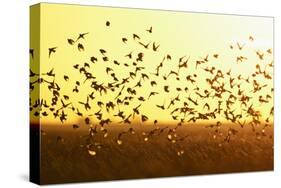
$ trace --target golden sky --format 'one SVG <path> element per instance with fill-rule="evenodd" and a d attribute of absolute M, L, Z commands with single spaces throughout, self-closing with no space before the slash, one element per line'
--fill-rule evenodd
<path fill-rule="evenodd" d="M 31 38 L 30 47 L 35 50 L 35 57 L 31 62 L 31 70 L 35 70 L 39 60 L 36 51 L 39 47 L 34 33 L 40 28 L 40 73 L 45 73 L 53 68 L 56 75 L 55 80 L 61 87 L 61 95 L 68 95 L 73 105 L 79 108 L 81 112 L 87 115 L 93 114 L 99 110 L 96 101 L 113 101 L 121 87 L 114 92 L 109 92 L 105 95 L 100 96 L 98 92 L 94 94 L 96 99 L 91 101 L 92 109 L 87 112 L 78 101 L 85 102 L 87 97 L 93 90 L 89 87 L 91 83 L 87 81 L 83 84 L 85 78 L 72 66 L 78 63 L 81 67 L 86 61 L 90 66 L 90 70 L 100 83 L 112 82 L 112 78 L 105 73 L 106 66 L 112 68 L 119 79 L 127 77 L 130 71 L 134 71 L 135 67 L 131 66 L 132 62 L 136 60 L 138 52 L 144 53 L 143 62 L 137 62 L 139 66 L 145 67 L 144 71 L 150 78 L 150 81 L 143 81 L 141 88 L 135 88 L 137 92 L 136 98 L 142 96 L 147 97 L 152 90 L 161 93 L 142 103 L 140 109 L 141 113 L 149 117 L 151 123 L 155 119 L 161 122 L 173 121 L 170 115 L 171 110 L 182 105 L 184 101 L 188 102 L 196 111 L 204 113 L 209 112 L 201 107 L 207 102 L 212 110 L 216 108 L 218 99 L 214 98 L 200 99 L 195 93 L 194 88 L 199 87 L 199 93 L 203 93 L 205 89 L 211 91 L 205 79 L 211 77 L 210 73 L 205 72 L 203 68 L 209 68 L 213 66 L 225 73 L 231 68 L 231 77 L 237 77 L 240 73 L 244 79 L 252 75 L 255 71 L 256 64 L 260 64 L 262 70 L 266 70 L 272 77 L 273 69 L 267 65 L 273 61 L 273 55 L 265 51 L 273 48 L 273 18 L 195 13 L 151 10 L 116 8 L 88 6 L 53 4 L 40 3 L 40 26 L 31 23 Z M 264 97 L 268 94 L 273 97 L 273 93 L 269 90 L 273 87 L 273 80 L 267 80 L 260 76 L 255 78 L 250 78 L 251 84 L 247 84 L 242 81 L 236 82 L 241 84 L 241 88 L 247 95 L 252 97 L 251 102 L 262 114 L 265 120 L 273 104 L 273 98 L 267 103 L 262 104 L 257 101 L 260 95 Z M 189 59 L 187 69 L 181 69 L 179 75 L 180 81 L 176 80 L 173 74 L 165 82 L 161 76 L 168 74 L 171 70 L 176 71 L 179 63 L 179 58 L 184 56 Z M 47 84 L 41 84 L 40 90 L 42 98 L 49 102 L 53 94 L 48 90 Z M 179 94 L 181 100 L 168 110 L 160 110 L 155 104 L 168 106 L 171 99 Z M 160 71 L 160 78 L 151 74 L 168 53 L 173 59 L 164 61 L 164 65 Z M 129 106 L 119 106 L 127 115 L 141 102 L 134 98 Z M 252 83 L 253 79 L 268 86 L 257 93 L 252 93 Z M 112 115 L 118 113 L 118 108 L 108 113 L 103 108 L 104 118 L 108 117 L 117 122 L 121 120 Z M 72 37 L 75 41 L 79 33 L 88 33 L 84 39 L 80 39 L 73 45 L 68 44 L 67 39 Z M 64 111 L 68 114 L 68 123 L 77 121 L 78 116 L 69 109 Z M 50 116 L 41 118 L 43 122 L 60 123 L 59 119 L 54 119 L 49 111 Z M 197 75 L 195 86 L 185 80 L 186 75 Z M 195 68 L 196 61 L 201 59 L 209 55 L 208 62 Z M 106 49 L 109 62 L 103 61 L 99 49 Z M 80 81 L 79 94 L 72 92 L 76 81 Z M 240 103 L 236 102 L 233 107 L 236 113 L 241 113 Z M 31 9 L 31 20 L 39 19 L 38 13 Z M 194 100 L 198 99 L 199 105 L 195 106 L 186 99 L 190 96 Z M 189 92 L 175 92 L 176 87 L 184 88 L 188 86 Z M 49 57 L 48 51 L 49 47 L 57 47 L 56 52 Z M 126 87 L 133 87 L 139 80 L 139 75 L 135 80 L 131 81 Z M 235 62 L 238 56 L 244 56 L 248 59 L 240 63 Z M 160 45 L 158 51 L 152 51 L 152 42 Z M 140 41 L 146 44 L 150 42 L 149 49 L 146 49 L 137 42 Z M 93 64 L 89 61 L 92 56 L 98 57 L 98 62 Z M 77 43 L 83 44 L 85 51 L 78 51 Z M 260 60 L 255 51 L 264 53 L 264 59 Z M 155 80 L 158 85 L 154 87 L 149 86 L 151 80 Z M 162 88 L 168 84 L 171 92 L 167 93 Z M 133 40 L 133 33 L 140 35 L 140 40 Z M 124 56 L 130 52 L 134 55 L 132 59 Z M 229 77 L 225 76 L 226 88 L 228 88 Z M 242 50 L 238 49 L 236 42 L 244 46 Z M 54 79 L 42 75 L 48 82 Z M 225 121 L 223 115 L 215 120 Z M 120 62 L 120 66 L 114 65 L 113 60 Z M 70 79 L 66 82 L 63 75 L 68 75 Z M 123 36 L 128 39 L 127 43 L 122 42 Z M 238 88 L 233 88 L 232 92 L 237 94 Z M 152 26 L 152 33 L 145 31 Z M 125 63 L 130 64 L 129 68 L 121 65 Z M 219 54 L 219 58 L 214 58 L 212 54 Z M 106 21 L 110 21 L 110 26 L 106 26 Z M 129 95 L 124 91 L 122 97 Z M 249 36 L 254 37 L 253 41 L 249 40 Z M 139 115 L 134 121 L 139 122 Z M 58 101 L 58 109 L 62 102 Z M 235 49 L 229 49 L 231 44 Z M 92 121 L 98 121 L 93 116 Z M 222 102 L 228 98 L 221 98 Z"/>

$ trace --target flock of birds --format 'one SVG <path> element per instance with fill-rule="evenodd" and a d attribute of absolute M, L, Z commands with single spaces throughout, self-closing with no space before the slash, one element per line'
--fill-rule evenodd
<path fill-rule="evenodd" d="M 159 43 L 151 41 L 147 43 L 141 34 L 133 33 L 131 37 L 122 37 L 120 42 L 126 45 L 130 42 L 138 46 L 138 53 L 136 48 L 123 56 L 127 61 L 121 61 L 115 57 L 111 57 L 107 49 L 101 48 L 95 56 L 89 57 L 88 62 L 71 65 L 83 79 L 73 81 L 72 97 L 60 91 L 63 84 L 56 82 L 60 76 L 66 84 L 71 84 L 71 75 L 57 75 L 54 67 L 43 73 L 36 73 L 30 69 L 30 92 L 34 91 L 35 87 L 47 87 L 52 97 L 50 101 L 42 98 L 36 99 L 30 99 L 30 110 L 34 117 L 59 119 L 62 124 L 67 121 L 69 116 L 76 116 L 83 119 L 84 123 L 89 126 L 89 132 L 87 136 L 87 143 L 81 146 L 87 147 L 89 154 L 95 156 L 97 150 L 105 146 L 95 140 L 97 134 L 102 134 L 102 137 L 107 138 L 109 133 L 107 125 L 114 124 L 128 125 L 126 130 L 120 132 L 114 140 L 119 145 L 124 144 L 124 135 L 135 135 L 137 131 L 134 127 L 141 123 L 149 122 L 155 128 L 141 133 L 144 142 L 148 142 L 153 138 L 162 135 L 166 135 L 168 141 L 178 147 L 176 155 L 180 156 L 184 154 L 184 148 L 180 145 L 189 135 L 179 136 L 176 131 L 184 124 L 202 123 L 205 127 L 211 130 L 214 139 L 221 137 L 224 143 L 229 143 L 238 132 L 237 124 L 242 128 L 249 125 L 258 139 L 268 136 L 265 132 L 265 128 L 272 125 L 273 117 L 273 84 L 272 78 L 273 62 L 268 63 L 264 62 L 265 57 L 272 56 L 272 48 L 264 51 L 259 50 L 254 52 L 258 60 L 252 73 L 246 77 L 241 74 L 237 76 L 230 71 L 222 71 L 219 66 L 210 66 L 210 61 L 216 61 L 220 58 L 220 54 L 207 55 L 194 61 L 187 56 L 177 58 L 169 54 L 164 54 L 160 63 L 148 65 L 155 67 L 153 72 L 149 72 L 143 63 L 150 60 L 145 59 L 145 54 L 150 52 L 160 54 L 161 47 Z M 159 120 L 141 109 L 143 105 L 149 103 L 160 111 L 167 111 L 170 115 L 170 119 L 175 123 L 164 127 L 165 123 L 160 126 Z M 85 51 L 86 47 L 83 43 L 91 33 L 87 32 L 79 34 L 77 38 L 66 38 L 67 45 L 74 46 L 78 53 Z M 107 83 L 102 78 L 98 78 L 95 73 L 96 64 L 102 64 L 104 68 L 104 74 L 112 80 Z M 247 66 L 248 57 L 238 54 L 233 63 Z M 242 53 L 248 45 L 237 43 L 229 45 L 230 50 L 235 50 Z M 60 47 L 50 47 L 47 52 L 50 60 L 59 52 Z M 164 99 L 162 104 L 153 104 L 155 97 L 163 97 L 166 93 L 175 97 Z M 81 86 L 88 87 L 89 94 L 85 97 L 79 96 Z M 272 104 L 268 114 L 263 113 L 259 108 L 265 104 Z M 184 87 L 173 87 L 167 82 L 184 83 Z M 35 49 L 30 49 L 31 63 L 37 54 Z M 223 124 L 234 124 L 226 132 L 222 131 Z M 125 69 L 126 74 L 118 75 L 114 69 Z M 143 31 L 149 35 L 153 35 L 153 26 Z M 173 63 L 173 69 L 165 72 L 165 67 Z M 83 124 L 72 124 L 74 130 L 79 129 Z M 146 91 L 140 91 L 145 85 L 151 89 Z M 57 136 L 57 142 L 63 142 L 64 138 Z M 105 26 L 111 28 L 111 23 L 106 21 Z M 109 93 L 114 94 L 113 99 L 107 97 Z M 250 35 L 249 42 L 254 42 L 254 38 Z M 262 126 L 261 132 L 256 129 Z M 199 80 L 205 84 L 203 88 Z M 160 85 L 160 79 L 164 86 Z"/>

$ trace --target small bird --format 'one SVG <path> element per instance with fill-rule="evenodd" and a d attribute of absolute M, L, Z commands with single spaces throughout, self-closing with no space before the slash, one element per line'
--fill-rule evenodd
<path fill-rule="evenodd" d="M 76 42 L 74 40 L 69 38 L 68 40 L 67 38 L 67 42 L 71 45 L 72 45 Z"/>
<path fill-rule="evenodd" d="M 127 38 L 122 38 L 122 42 L 126 43 L 128 40 Z"/>
<path fill-rule="evenodd" d="M 141 119 L 143 123 L 144 122 L 148 120 L 148 117 L 144 115 L 141 115 Z"/>
<path fill-rule="evenodd" d="M 125 55 L 125 57 L 129 57 L 127 58 L 132 59 L 132 54 L 133 52 L 128 53 L 130 54 Z"/>
<path fill-rule="evenodd" d="M 166 56 L 168 60 L 171 60 L 172 59 L 171 55 L 167 54 L 167 56 Z"/>
<path fill-rule="evenodd" d="M 141 45 L 146 49 L 148 49 L 149 46 L 151 42 L 150 42 L 146 44 L 145 44 L 141 42 L 137 42 Z"/>
<path fill-rule="evenodd" d="M 136 39 L 140 39 L 140 38 L 137 34 L 133 34 L 133 39 L 135 40 Z"/>
<path fill-rule="evenodd" d="M 202 58 L 204 62 L 208 62 L 209 60 L 208 59 L 209 55 L 206 55 L 205 58 Z"/>
<path fill-rule="evenodd" d="M 51 77 L 55 77 L 55 74 L 53 73 L 54 69 L 53 67 L 51 70 L 46 73 L 41 74 L 44 75 L 46 75 Z"/>
<path fill-rule="evenodd" d="M 84 51 L 84 46 L 80 43 L 79 42 L 77 47 L 79 51 Z"/>
<path fill-rule="evenodd" d="M 69 96 L 67 95 L 63 95 L 63 96 L 65 100 L 69 100 Z"/>
<path fill-rule="evenodd" d="M 260 51 L 256 51 L 256 55 L 258 56 L 260 60 L 263 60 L 264 58 L 264 53 L 258 52 Z"/>
<path fill-rule="evenodd" d="M 79 125 L 75 124 L 72 125 L 74 130 L 79 128 Z"/>
<path fill-rule="evenodd" d="M 113 71 L 113 69 L 109 67 L 106 67 L 106 71 L 107 75 L 110 71 Z"/>
<path fill-rule="evenodd" d="M 85 122 L 88 126 L 90 123 L 90 118 L 86 117 L 85 120 Z"/>
<path fill-rule="evenodd" d="M 245 123 L 246 125 L 246 121 L 245 119 L 243 123 L 242 124 L 239 120 L 237 121 L 241 128 L 244 128 Z"/>
<path fill-rule="evenodd" d="M 39 76 L 41 74 L 38 74 L 34 73 L 30 68 L 30 77 Z"/>
<path fill-rule="evenodd" d="M 106 21 L 106 26 L 110 27 L 108 26 L 110 26 L 110 22 L 108 21 Z"/>
<path fill-rule="evenodd" d="M 253 36 L 249 36 L 249 40 L 251 41 L 255 41 L 254 40 Z"/>
<path fill-rule="evenodd" d="M 106 50 L 102 49 L 99 50 L 102 55 L 105 56 L 106 52 Z"/>
<path fill-rule="evenodd" d="M 69 77 L 66 75 L 64 75 L 64 80 L 67 81 L 69 80 Z"/>
<path fill-rule="evenodd" d="M 203 107 L 204 108 L 202 109 L 207 108 L 208 112 L 210 109 L 210 107 L 208 103 L 205 103 Z"/>
<path fill-rule="evenodd" d="M 242 56 L 238 56 L 236 59 L 236 61 L 237 63 L 242 62 L 245 60 L 247 60 L 247 57 Z"/>
<path fill-rule="evenodd" d="M 73 66 L 73 68 L 78 69 L 79 68 L 79 64 L 77 64 Z"/>
<path fill-rule="evenodd" d="M 48 116 L 48 114 L 45 110 L 42 114 L 44 116 Z"/>
<path fill-rule="evenodd" d="M 151 81 L 150 83 L 152 87 L 157 85 L 156 81 Z"/>
<path fill-rule="evenodd" d="M 152 33 L 152 25 L 150 28 L 146 30 L 147 32 Z"/>
<path fill-rule="evenodd" d="M 87 33 L 83 33 L 79 34 L 79 35 L 76 40 L 77 41 L 80 39 L 84 39 L 85 35 L 89 34 L 88 31 Z"/>
<path fill-rule="evenodd" d="M 150 97 L 160 93 L 157 92 L 151 92 L 148 97 L 148 101 Z"/>
<path fill-rule="evenodd" d="M 137 63 L 139 61 L 143 61 L 143 59 L 144 53 L 140 52 L 138 55 L 137 60 L 136 58 Z"/>
<path fill-rule="evenodd" d="M 99 60 L 95 57 L 93 55 L 90 59 L 91 62 L 94 63 L 98 61 Z"/>
<path fill-rule="evenodd" d="M 157 49 L 158 49 L 160 45 L 157 45 L 157 47 L 154 41 L 153 44 L 153 51 L 157 51 Z"/>
<path fill-rule="evenodd" d="M 242 50 L 245 45 L 246 44 L 241 45 L 241 44 L 237 42 L 238 43 L 236 43 L 239 50 Z"/>
<path fill-rule="evenodd" d="M 164 91 L 167 92 L 169 92 L 169 86 L 167 85 L 164 86 Z"/>
<path fill-rule="evenodd" d="M 30 53 L 32 59 L 34 59 L 34 49 L 29 49 L 29 53 Z"/>
<path fill-rule="evenodd" d="M 219 56 L 219 54 L 214 54 L 213 57 L 217 59 Z"/>
<path fill-rule="evenodd" d="M 156 105 L 156 107 L 161 108 L 159 109 L 165 110 L 165 108 L 164 104 L 162 105 Z"/>
<path fill-rule="evenodd" d="M 48 49 L 49 51 L 49 59 L 51 55 L 51 54 L 56 52 L 57 47 L 53 47 Z"/>

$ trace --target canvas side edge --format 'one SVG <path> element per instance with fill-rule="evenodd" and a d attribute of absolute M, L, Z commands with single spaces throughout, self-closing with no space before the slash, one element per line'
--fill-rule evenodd
<path fill-rule="evenodd" d="M 40 184 L 40 116 L 34 116 L 34 112 L 40 112 L 39 106 L 30 111 L 30 139 L 29 144 L 30 150 L 29 148 L 30 155 L 29 160 L 30 158 L 29 165 L 30 176 L 29 178 L 30 182 L 32 182 L 36 184 Z M 30 6 L 30 71 L 36 74 L 40 74 L 40 4 Z M 35 80 L 30 78 L 30 100 L 32 101 L 36 100 L 40 98 L 40 87 L 38 83 L 32 84 Z M 38 79 L 41 77 L 39 75 Z M 34 88 L 31 90 L 32 86 Z M 32 108 L 32 106 L 29 107 Z"/>

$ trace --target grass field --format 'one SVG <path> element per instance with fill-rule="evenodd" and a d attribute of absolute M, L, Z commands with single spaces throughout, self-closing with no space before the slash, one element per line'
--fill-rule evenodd
<path fill-rule="evenodd" d="M 152 137 L 145 141 L 142 132 L 150 130 L 153 127 L 144 127 L 137 129 L 135 134 L 127 134 L 122 137 L 122 145 L 116 144 L 116 139 L 119 132 L 129 128 L 121 125 L 117 128 L 109 128 L 108 137 L 105 138 L 100 134 L 95 135 L 94 142 L 101 144 L 100 148 L 95 149 L 96 155 L 90 155 L 86 146 L 89 141 L 87 138 L 88 130 L 85 126 L 75 130 L 71 127 L 62 127 L 42 126 L 43 134 L 41 134 L 41 184 L 52 183 L 90 181 L 113 180 L 178 176 L 208 174 L 273 170 L 273 127 L 268 127 L 264 135 L 257 134 L 249 128 L 243 128 L 236 127 L 238 133 L 232 136 L 229 142 L 224 141 L 227 130 L 230 126 L 226 125 L 221 129 L 222 135 L 214 138 L 214 130 L 205 128 L 204 126 L 197 125 L 191 126 L 180 127 L 177 131 L 178 138 L 186 136 L 186 139 L 173 143 L 167 139 L 167 129 L 159 136 Z"/>

